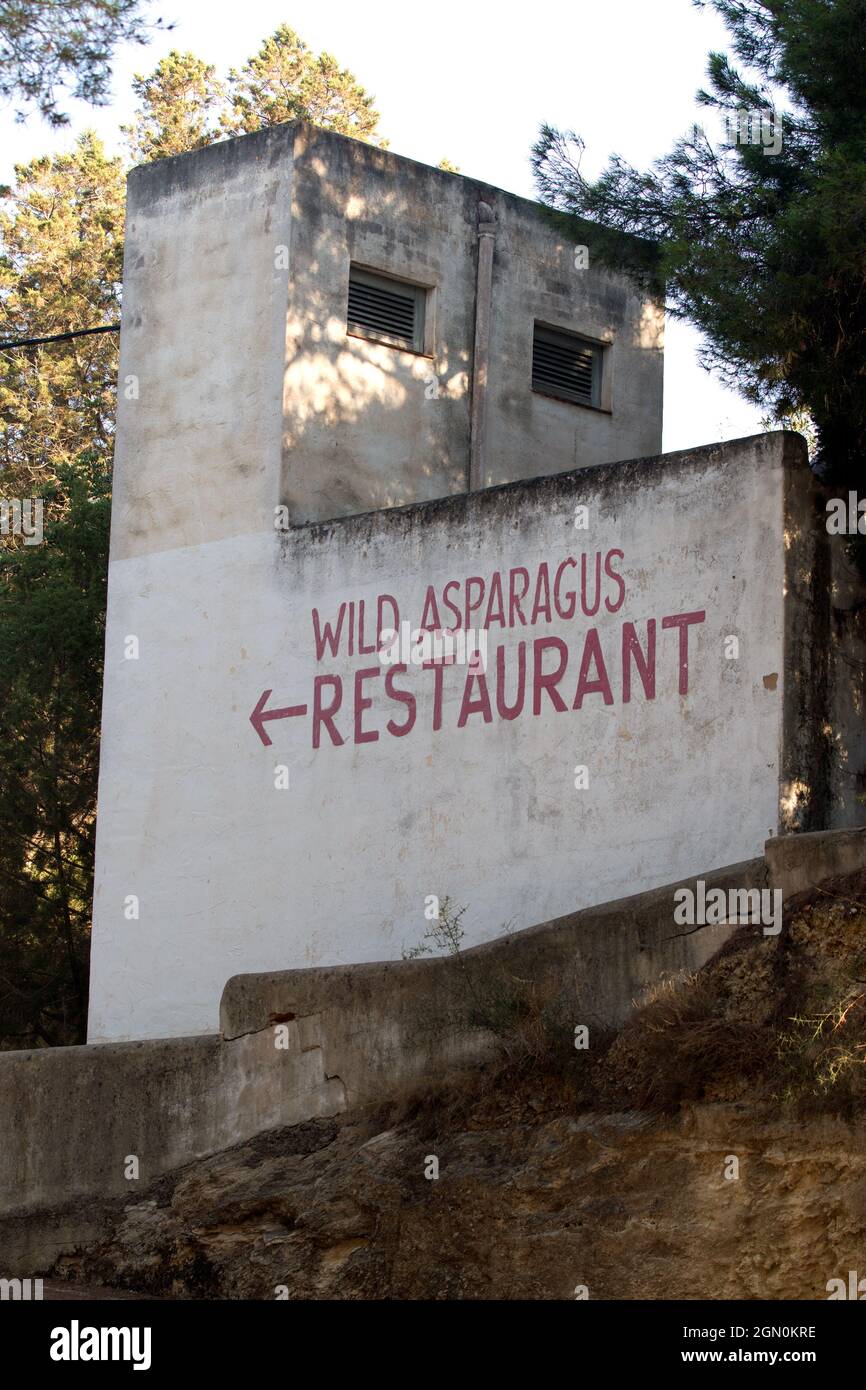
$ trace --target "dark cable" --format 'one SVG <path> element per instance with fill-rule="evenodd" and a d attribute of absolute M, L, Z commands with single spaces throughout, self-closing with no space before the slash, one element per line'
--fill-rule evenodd
<path fill-rule="evenodd" d="M 53 342 L 64 341 L 79 337 L 119 331 L 121 324 L 113 324 L 104 326 L 20 340 L 11 340 L 7 342 L 0 342 L 0 350 L 14 348 L 34 346 Z"/>

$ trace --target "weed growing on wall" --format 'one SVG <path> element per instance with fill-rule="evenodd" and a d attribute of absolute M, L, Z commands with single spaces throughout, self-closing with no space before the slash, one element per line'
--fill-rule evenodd
<path fill-rule="evenodd" d="M 414 960 L 427 955 L 444 955 L 452 960 L 458 983 L 457 1004 L 447 1024 L 452 1030 L 489 1033 L 497 1056 L 509 1067 L 521 1071 L 536 1069 L 560 1078 L 575 1078 L 578 1071 L 585 1072 L 591 1051 L 591 1038 L 607 1037 L 600 1028 L 591 1029 L 583 1020 L 586 1010 L 579 1007 L 579 981 L 553 981 L 548 978 L 526 978 L 502 966 L 494 967 L 486 956 L 477 961 L 463 950 L 465 905 L 458 909 L 449 897 L 442 897 L 438 915 L 430 924 L 419 943 L 403 951 L 403 959 Z M 509 935 L 508 925 L 498 935 Z"/>

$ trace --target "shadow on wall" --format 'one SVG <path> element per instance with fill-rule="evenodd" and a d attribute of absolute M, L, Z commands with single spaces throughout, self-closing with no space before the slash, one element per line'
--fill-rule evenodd
<path fill-rule="evenodd" d="M 632 370 L 661 347 L 658 314 L 600 266 L 579 275 L 573 269 L 574 247 L 557 235 L 528 203 L 495 189 L 306 128 L 297 132 L 295 146 L 280 500 L 293 522 L 318 521 L 462 493 L 468 488 L 480 205 L 488 201 L 496 208 L 488 418 L 501 426 L 487 450 L 486 486 L 642 452 L 627 443 L 640 417 L 642 376 Z M 531 392 L 533 320 L 559 322 L 610 344 L 619 332 L 624 384 L 631 392 L 617 416 Z M 431 290 L 426 311 L 431 319 L 423 353 L 403 350 L 346 333 L 349 265 L 386 273 Z M 644 398 L 644 414 L 654 415 Z"/>
<path fill-rule="evenodd" d="M 420 166 L 392 175 L 387 157 L 352 142 L 327 142 L 327 159 L 316 153 L 315 132 L 299 133 L 296 142 L 284 403 L 284 425 L 281 497 L 293 522 L 325 519 L 466 492 L 468 480 L 472 345 L 474 317 L 475 204 L 477 195 L 447 175 Z M 351 262 L 390 271 L 417 285 L 445 287 L 445 292 L 430 297 L 429 353 L 404 350 L 347 333 L 347 292 Z M 462 191 L 460 217 L 453 214 L 455 184 Z"/>

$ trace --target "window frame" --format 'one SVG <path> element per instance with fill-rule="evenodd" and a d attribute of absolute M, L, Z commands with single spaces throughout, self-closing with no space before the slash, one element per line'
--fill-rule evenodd
<path fill-rule="evenodd" d="M 531 389 L 533 393 L 567 404 L 611 415 L 609 356 L 611 342 L 568 328 L 535 319 L 533 325 L 530 370 Z M 558 389 L 551 385 L 541 383 L 537 384 L 534 371 L 536 342 L 538 338 L 555 344 L 577 344 L 592 349 L 592 378 L 591 399 L 586 399 L 571 393 L 565 388 Z"/>
<path fill-rule="evenodd" d="M 381 344 L 396 350 L 420 356 L 431 356 L 428 341 L 431 287 L 395 274 L 355 262 L 350 262 L 345 301 L 346 311 L 346 336 Z M 353 280 L 357 283 L 368 284 L 372 287 L 386 287 L 389 282 L 404 290 L 411 291 L 414 299 L 414 334 L 411 344 L 404 338 L 370 329 L 349 320 L 349 291 Z"/>

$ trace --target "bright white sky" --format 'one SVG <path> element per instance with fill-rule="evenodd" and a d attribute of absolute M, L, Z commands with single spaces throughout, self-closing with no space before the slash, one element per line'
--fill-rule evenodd
<path fill-rule="evenodd" d="M 665 152 L 695 119 L 708 119 L 694 103 L 694 92 L 704 83 L 707 52 L 727 48 L 725 29 L 713 12 L 698 10 L 687 0 L 551 0 L 536 12 L 522 5 L 445 0 L 432 4 L 393 0 L 251 0 L 230 7 L 210 0 L 160 0 L 151 11 L 176 24 L 172 33 L 157 33 L 149 46 L 120 49 L 114 67 L 114 101 L 102 110 L 68 103 L 73 125 L 58 134 L 32 115 L 24 126 L 15 123 L 11 108 L 0 112 L 0 181 L 11 182 L 13 164 L 68 145 L 76 132 L 91 125 L 114 152 L 122 149 L 117 127 L 131 118 L 131 74 L 150 71 L 172 47 L 191 50 L 223 72 L 241 64 L 281 22 L 289 23 L 312 49 L 329 51 L 375 95 L 383 131 L 393 151 L 433 165 L 446 156 L 464 173 L 525 196 L 534 196 L 528 155 L 542 121 L 581 132 L 587 144 L 583 168 L 594 175 L 614 151 L 641 168 Z M 698 336 L 689 326 L 668 322 L 666 344 L 664 449 L 669 450 L 758 432 L 760 411 L 726 390 L 697 364 Z"/>

